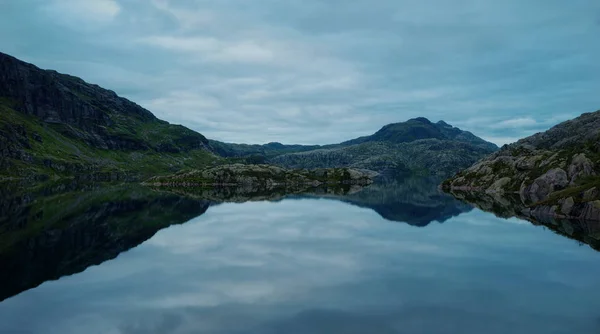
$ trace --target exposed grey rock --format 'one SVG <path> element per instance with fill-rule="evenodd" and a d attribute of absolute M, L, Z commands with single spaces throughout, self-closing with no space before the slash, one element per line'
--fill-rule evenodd
<path fill-rule="evenodd" d="M 590 159 L 588 159 L 584 153 L 580 153 L 573 156 L 571 164 L 568 169 L 568 174 L 571 184 L 574 184 L 577 179 L 581 177 L 585 177 L 589 176 L 596 175 L 594 169 L 594 165 Z"/>
<path fill-rule="evenodd" d="M 596 186 L 598 182 L 598 165 L 600 157 L 600 111 L 584 114 L 573 120 L 562 123 L 545 132 L 528 137 L 512 144 L 503 146 L 500 151 L 492 154 L 469 167 L 443 183 L 443 187 L 447 189 L 478 189 L 482 190 L 491 189 L 507 193 L 518 192 L 524 202 L 534 203 L 546 200 L 553 194 L 570 187 L 586 190 Z M 589 192 L 586 196 L 586 200 L 598 197 L 598 192 L 594 191 Z M 512 180 L 498 188 L 496 182 L 504 182 L 507 177 Z M 554 196 L 560 198 L 561 194 Z"/>
<path fill-rule="evenodd" d="M 533 156 L 529 157 L 528 156 L 517 159 L 515 163 L 516 167 L 516 169 L 521 171 L 530 170 L 534 169 L 539 161 L 543 159 L 543 157 L 541 156 Z"/>
<path fill-rule="evenodd" d="M 495 193 L 504 192 L 504 187 L 511 182 L 511 178 L 507 177 L 505 177 L 498 180 L 491 186 L 486 190 L 486 192 L 491 193 Z"/>
<path fill-rule="evenodd" d="M 575 203 L 573 197 L 569 197 L 569 198 L 563 200 L 562 202 L 561 211 L 565 216 L 569 216 L 571 214 L 571 210 L 572 210 Z"/>
<path fill-rule="evenodd" d="M 538 202 L 547 198 L 549 194 L 557 190 L 564 189 L 569 183 L 566 172 L 561 169 L 558 168 L 550 170 L 538 178 L 529 186 L 524 188 L 521 194 L 522 198 L 527 198 L 534 202 Z"/>

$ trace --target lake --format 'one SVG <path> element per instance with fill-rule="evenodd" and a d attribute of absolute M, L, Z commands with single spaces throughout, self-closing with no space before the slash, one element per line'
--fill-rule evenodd
<path fill-rule="evenodd" d="M 514 218 L 502 219 L 438 192 L 434 180 L 415 178 L 377 184 L 362 190 L 254 197 L 170 193 L 127 186 L 111 187 L 90 186 L 83 189 L 69 185 L 22 193 L 6 190 L 2 195 L 0 229 L 0 333 L 88 334 L 187 333 L 420 333 L 600 333 L 600 254 L 577 236 L 577 224 L 553 228 Z"/>

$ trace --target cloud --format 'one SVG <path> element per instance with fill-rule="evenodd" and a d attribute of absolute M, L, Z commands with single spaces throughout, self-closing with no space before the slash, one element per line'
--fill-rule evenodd
<path fill-rule="evenodd" d="M 146 37 L 140 40 L 140 42 L 170 50 L 179 51 L 200 53 L 213 51 L 219 49 L 219 41 L 214 38 L 199 37 L 187 38 L 181 38 L 170 36 L 152 36 L 150 37 Z"/>
<path fill-rule="evenodd" d="M 227 42 L 208 37 L 193 37 L 189 38 L 170 36 L 154 36 L 141 39 L 140 42 L 146 44 L 162 48 L 171 51 L 189 52 L 196 56 L 201 57 L 205 60 L 216 62 L 262 63 L 270 62 L 274 59 L 274 51 L 253 41 Z"/>
<path fill-rule="evenodd" d="M 51 16 L 61 16 L 66 15 L 72 23 L 75 21 L 80 23 L 85 22 L 92 22 L 103 23 L 114 20 L 121 11 L 121 8 L 118 2 L 114 0 L 95 0 L 91 1 L 73 0 L 54 0 L 45 8 Z"/>
<path fill-rule="evenodd" d="M 492 125 L 492 127 L 497 128 L 518 128 L 529 127 L 538 125 L 537 121 L 530 117 L 521 117 L 523 118 L 508 119 Z"/>
<path fill-rule="evenodd" d="M 191 127 L 212 139 L 241 142 L 333 143 L 374 132 L 386 124 L 419 116 L 445 121 L 486 138 L 492 138 L 499 144 L 544 130 L 564 119 L 598 109 L 597 91 L 600 66 L 596 60 L 600 45 L 594 42 L 600 32 L 597 22 L 600 2 L 577 0 L 568 2 L 535 0 L 526 2 L 511 0 L 501 2 L 460 0 L 452 4 L 439 0 L 424 5 L 410 0 L 355 1 L 341 5 L 339 0 L 240 1 L 108 0 L 90 1 L 54 0 L 49 3 L 32 0 L 11 2 L 7 10 L 0 11 L 0 36 L 5 51 L 36 64 L 72 74 L 114 90 L 148 108 L 164 119 Z"/>

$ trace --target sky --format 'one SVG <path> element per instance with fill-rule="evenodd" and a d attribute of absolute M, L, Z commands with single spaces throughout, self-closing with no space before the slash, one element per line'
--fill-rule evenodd
<path fill-rule="evenodd" d="M 229 142 L 252 143 L 280 142 L 306 144 L 328 144 L 370 134 L 387 124 L 418 117 L 444 121 L 500 145 L 547 129 L 560 122 L 600 108 L 600 0 L 428 0 L 185 0 L 0 0 L 0 51 L 45 68 L 74 75 L 112 90 L 152 111 L 159 118 L 194 129 L 210 138 Z"/>

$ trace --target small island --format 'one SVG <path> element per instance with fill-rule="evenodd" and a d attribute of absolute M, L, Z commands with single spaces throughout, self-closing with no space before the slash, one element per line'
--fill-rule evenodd
<path fill-rule="evenodd" d="M 254 165 L 232 164 L 217 166 L 199 170 L 187 171 L 171 175 L 153 177 L 143 183 L 146 185 L 164 187 L 246 187 L 264 189 L 310 187 L 317 187 L 325 185 L 370 185 L 377 173 L 371 171 L 346 168 L 300 169 L 287 169 L 270 165 Z"/>

